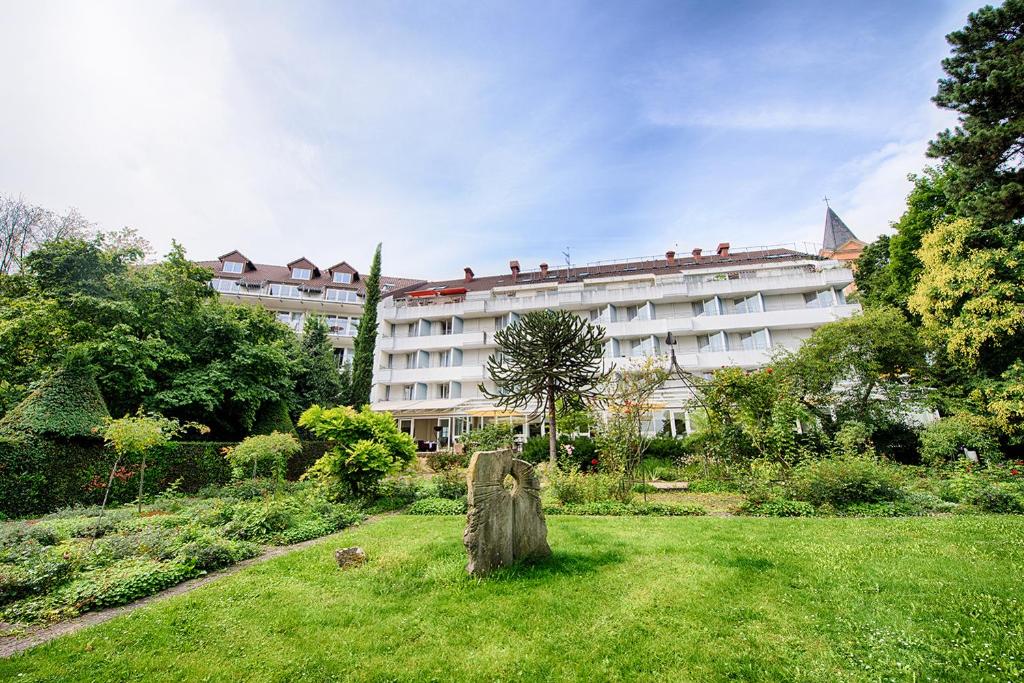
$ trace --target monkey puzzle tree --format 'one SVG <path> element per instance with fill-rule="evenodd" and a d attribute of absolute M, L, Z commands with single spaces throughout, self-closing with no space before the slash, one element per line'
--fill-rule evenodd
<path fill-rule="evenodd" d="M 605 330 L 571 312 L 546 310 L 529 313 L 496 333 L 494 338 L 499 350 L 487 360 L 488 377 L 496 384 L 496 393 L 480 385 L 482 394 L 495 400 L 499 406 L 515 409 L 542 406 L 548 423 L 550 463 L 557 465 L 556 399 L 561 399 L 567 406 L 580 405 L 598 400 L 602 393 L 602 386 L 611 372 L 603 370 L 601 362 Z"/>

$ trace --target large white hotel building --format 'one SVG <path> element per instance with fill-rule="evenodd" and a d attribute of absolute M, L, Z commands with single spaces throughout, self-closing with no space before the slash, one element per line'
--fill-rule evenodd
<path fill-rule="evenodd" d="M 372 402 L 373 409 L 392 412 L 403 429 L 425 448 L 449 445 L 454 437 L 487 421 L 509 421 L 528 436 L 543 433 L 543 416 L 500 409 L 479 392 L 479 384 L 495 389 L 486 375 L 486 359 L 496 351 L 493 334 L 527 312 L 548 308 L 572 311 L 606 328 L 605 365 L 623 367 L 653 355 L 668 365 L 667 334 L 673 334 L 678 364 L 693 373 L 709 373 L 724 366 L 764 367 L 778 348 L 794 349 L 820 325 L 857 313 L 861 307 L 847 302 L 845 293 L 854 280 L 847 252 L 860 243 L 830 208 L 826 216 L 824 248 L 816 254 L 786 247 L 735 249 L 725 242 L 709 253 L 697 248 L 683 257 L 670 250 L 662 257 L 554 268 L 542 263 L 536 270 L 524 270 L 513 260 L 504 274 L 478 276 L 468 267 L 460 279 L 429 282 L 415 279 L 386 277 L 380 306 Z M 276 312 L 280 320 L 299 331 L 307 315 L 325 315 L 340 359 L 346 360 L 362 313 L 363 283 L 357 271 L 344 262 L 323 270 L 304 258 L 280 267 L 254 264 L 236 251 L 205 264 L 214 271 L 211 285 L 229 300 L 265 306 Z M 651 417 L 652 432 L 680 435 L 693 428 L 686 409 L 689 396 L 683 386 L 669 383 L 655 399 L 660 408 Z"/>

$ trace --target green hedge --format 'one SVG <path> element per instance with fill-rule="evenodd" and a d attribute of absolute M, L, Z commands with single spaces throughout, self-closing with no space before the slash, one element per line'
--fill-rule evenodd
<path fill-rule="evenodd" d="M 114 456 L 95 441 L 84 440 L 59 442 L 45 439 L 0 437 L 0 514 L 11 517 L 41 514 L 68 506 L 97 504 L 101 502 Z M 151 452 L 147 459 L 146 492 L 153 495 L 180 479 L 180 490 L 191 494 L 208 485 L 223 485 L 230 481 L 230 467 L 220 451 L 234 442 L 175 442 Z M 111 490 L 111 500 L 118 503 L 133 500 L 136 494 L 138 462 L 124 462 Z M 330 447 L 328 442 L 306 442 L 302 443 L 302 451 L 289 461 L 288 477 L 295 480 Z"/>

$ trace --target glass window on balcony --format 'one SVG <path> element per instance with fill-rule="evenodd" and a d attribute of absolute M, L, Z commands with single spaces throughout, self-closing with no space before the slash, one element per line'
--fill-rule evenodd
<path fill-rule="evenodd" d="M 310 279 L 311 275 L 311 269 L 305 268 L 293 268 L 291 272 L 294 279 L 306 280 Z"/>
<path fill-rule="evenodd" d="M 769 338 L 767 330 L 759 330 L 757 331 L 740 333 L 739 337 L 741 348 L 745 350 L 767 350 L 769 347 Z"/>
<path fill-rule="evenodd" d="M 414 337 L 418 336 L 418 323 L 411 323 L 407 325 L 407 337 Z"/>
<path fill-rule="evenodd" d="M 325 295 L 326 300 L 345 303 L 358 303 L 359 299 L 357 293 L 353 291 L 340 289 L 328 288 Z"/>
<path fill-rule="evenodd" d="M 384 385 L 383 394 L 383 401 L 390 401 L 391 393 L 391 385 Z"/>
<path fill-rule="evenodd" d="M 360 318 L 353 317 L 349 319 L 349 335 L 354 336 L 357 334 L 360 322 Z"/>
<path fill-rule="evenodd" d="M 345 272 L 333 272 L 333 282 L 340 284 L 348 284 L 352 282 L 352 274 Z"/>
<path fill-rule="evenodd" d="M 288 298 L 299 298 L 301 295 L 297 286 L 283 284 L 273 283 L 269 285 L 268 292 L 270 296 L 274 296 Z"/>
<path fill-rule="evenodd" d="M 335 363 L 338 368 L 341 368 L 343 365 L 351 363 L 351 354 L 347 353 L 345 348 L 334 348 L 333 352 Z"/>
<path fill-rule="evenodd" d="M 437 385 L 437 397 L 441 399 L 448 399 L 450 395 L 450 387 L 446 382 L 441 384 Z"/>
<path fill-rule="evenodd" d="M 638 307 L 634 305 L 635 306 L 616 307 L 616 322 L 631 322 L 637 319 L 638 313 Z"/>
<path fill-rule="evenodd" d="M 238 281 L 227 279 L 215 278 L 211 280 L 210 286 L 216 291 L 226 293 L 237 293 L 241 291 Z"/>
<path fill-rule="evenodd" d="M 343 317 L 335 316 L 326 316 L 325 321 L 330 335 L 341 336 L 345 336 L 348 331 L 348 319 Z"/>
<path fill-rule="evenodd" d="M 832 290 L 824 290 L 817 292 L 807 292 L 803 295 L 805 303 L 805 307 L 810 308 L 823 308 L 833 306 L 834 299 Z"/>
<path fill-rule="evenodd" d="M 697 337 L 698 349 L 699 352 L 721 352 L 727 350 L 727 343 L 725 334 L 722 332 L 711 335 L 700 335 Z"/>
<path fill-rule="evenodd" d="M 405 369 L 414 369 L 416 366 L 416 352 L 412 353 L 405 354 Z"/>
<path fill-rule="evenodd" d="M 403 400 L 412 400 L 414 393 L 414 385 L 403 385 L 402 390 L 402 396 Z"/>
<path fill-rule="evenodd" d="M 438 333 L 441 335 L 451 335 L 453 331 L 452 319 L 447 319 L 438 322 Z"/>
<path fill-rule="evenodd" d="M 242 273 L 243 268 L 243 264 L 241 262 L 229 261 L 225 261 L 222 266 L 222 272 L 238 274 Z"/>
<path fill-rule="evenodd" d="M 451 367 L 451 351 L 449 350 L 447 351 L 442 351 L 438 352 L 438 367 Z"/>
<path fill-rule="evenodd" d="M 762 312 L 763 308 L 761 302 L 761 298 L 757 293 L 750 296 L 732 300 L 729 307 L 729 312 L 737 314 L 746 313 L 753 313 Z"/>
<path fill-rule="evenodd" d="M 719 306 L 719 302 L 714 298 L 706 300 L 692 303 L 694 317 L 705 316 L 716 316 L 720 314 Z"/>

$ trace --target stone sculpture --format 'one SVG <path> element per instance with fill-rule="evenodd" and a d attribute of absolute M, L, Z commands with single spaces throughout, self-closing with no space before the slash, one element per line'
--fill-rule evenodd
<path fill-rule="evenodd" d="M 479 576 L 521 560 L 547 557 L 552 553 L 546 539 L 547 531 L 541 504 L 539 482 L 532 466 L 525 461 L 513 458 L 511 450 L 477 452 L 472 458 L 467 473 L 468 495 L 468 518 L 463 540 L 469 554 L 468 573 Z M 514 482 L 511 490 L 505 488 L 504 481 L 509 474 Z"/>

